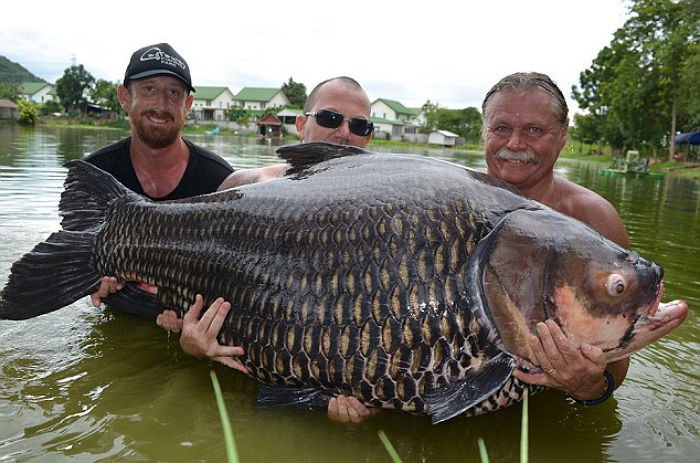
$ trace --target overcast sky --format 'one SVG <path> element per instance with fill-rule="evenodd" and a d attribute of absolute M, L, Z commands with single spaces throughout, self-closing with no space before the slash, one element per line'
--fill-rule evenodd
<path fill-rule="evenodd" d="M 228 86 L 235 94 L 244 86 L 278 87 L 290 77 L 306 85 L 308 93 L 317 83 L 329 77 L 345 74 L 355 78 L 364 86 L 371 100 L 385 98 L 397 100 L 409 107 L 419 107 L 428 100 L 449 108 L 479 107 L 485 92 L 504 75 L 522 70 L 548 73 L 562 89 L 573 112 L 577 108 L 570 96 L 572 85 L 626 20 L 628 4 L 622 0 L 507 0 L 337 1 L 329 0 L 193 1 L 119 0 L 111 2 L 38 0 L 27 3 L 15 1 L 3 3 L 3 25 L 0 31 L 0 53 L 53 84 L 73 62 L 81 64 L 97 79 L 121 81 L 131 53 L 142 46 L 168 41 L 189 62 L 194 85 Z"/>

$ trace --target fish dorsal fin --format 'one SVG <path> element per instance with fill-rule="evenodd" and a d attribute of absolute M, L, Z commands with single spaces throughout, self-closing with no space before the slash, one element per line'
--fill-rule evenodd
<path fill-rule="evenodd" d="M 310 167 L 320 162 L 342 157 L 363 154 L 368 154 L 372 152 L 358 147 L 321 142 L 311 142 L 307 143 L 301 143 L 283 146 L 277 149 L 277 154 L 291 165 L 291 173 L 300 171 Z"/>

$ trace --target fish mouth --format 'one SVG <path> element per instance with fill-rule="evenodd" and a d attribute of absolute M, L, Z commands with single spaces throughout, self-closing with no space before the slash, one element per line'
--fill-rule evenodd
<path fill-rule="evenodd" d="M 659 288 L 657 296 L 654 302 L 650 306 L 648 310 L 639 318 L 652 318 L 658 313 L 662 298 L 664 290 L 664 285 L 663 280 L 659 283 Z"/>
<path fill-rule="evenodd" d="M 658 296 L 653 304 L 651 304 L 647 311 L 639 315 L 625 335 L 620 341 L 618 347 L 610 349 L 604 349 L 608 362 L 612 362 L 624 358 L 654 342 L 672 331 L 684 322 L 688 314 L 688 304 L 682 300 L 674 300 L 664 304 L 660 302 L 663 291 L 662 286 Z"/>

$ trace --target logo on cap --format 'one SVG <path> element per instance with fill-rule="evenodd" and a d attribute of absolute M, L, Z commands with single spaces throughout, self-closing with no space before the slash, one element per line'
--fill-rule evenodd
<path fill-rule="evenodd" d="M 178 67 L 183 70 L 187 67 L 183 61 L 176 57 L 163 52 L 160 48 L 156 47 L 151 47 L 142 54 L 140 58 L 141 62 L 155 60 L 159 61 L 163 64 L 168 65 L 174 67 Z"/>

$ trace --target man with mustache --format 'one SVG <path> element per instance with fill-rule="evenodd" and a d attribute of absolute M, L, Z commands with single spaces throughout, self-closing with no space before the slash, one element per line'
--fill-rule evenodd
<path fill-rule="evenodd" d="M 133 53 L 125 73 L 123 84 L 117 87 L 118 98 L 123 109 L 128 113 L 131 127 L 131 136 L 88 155 L 85 160 L 110 173 L 129 189 L 157 201 L 178 199 L 213 192 L 233 170 L 224 159 L 182 138 L 180 133 L 193 102 L 193 89 L 189 68 L 185 60 L 167 42 L 144 47 Z"/>
<path fill-rule="evenodd" d="M 629 239 L 621 219 L 613 206 L 598 194 L 572 182 L 555 175 L 553 169 L 560 152 L 566 144 L 568 133 L 568 108 L 561 90 L 547 75 L 532 72 L 511 74 L 503 78 L 488 91 L 482 105 L 485 145 L 485 155 L 488 173 L 513 185 L 525 195 L 546 205 L 557 211 L 578 219 L 608 238 L 624 247 L 629 248 Z M 539 337 L 531 336 L 530 343 L 543 372 L 530 374 L 520 371 L 514 373 L 518 378 L 529 383 L 555 388 L 565 392 L 578 401 L 589 404 L 601 403 L 624 380 L 629 364 L 628 358 L 607 365 L 602 350 L 588 344 L 575 349 L 553 320 L 537 325 Z"/>

